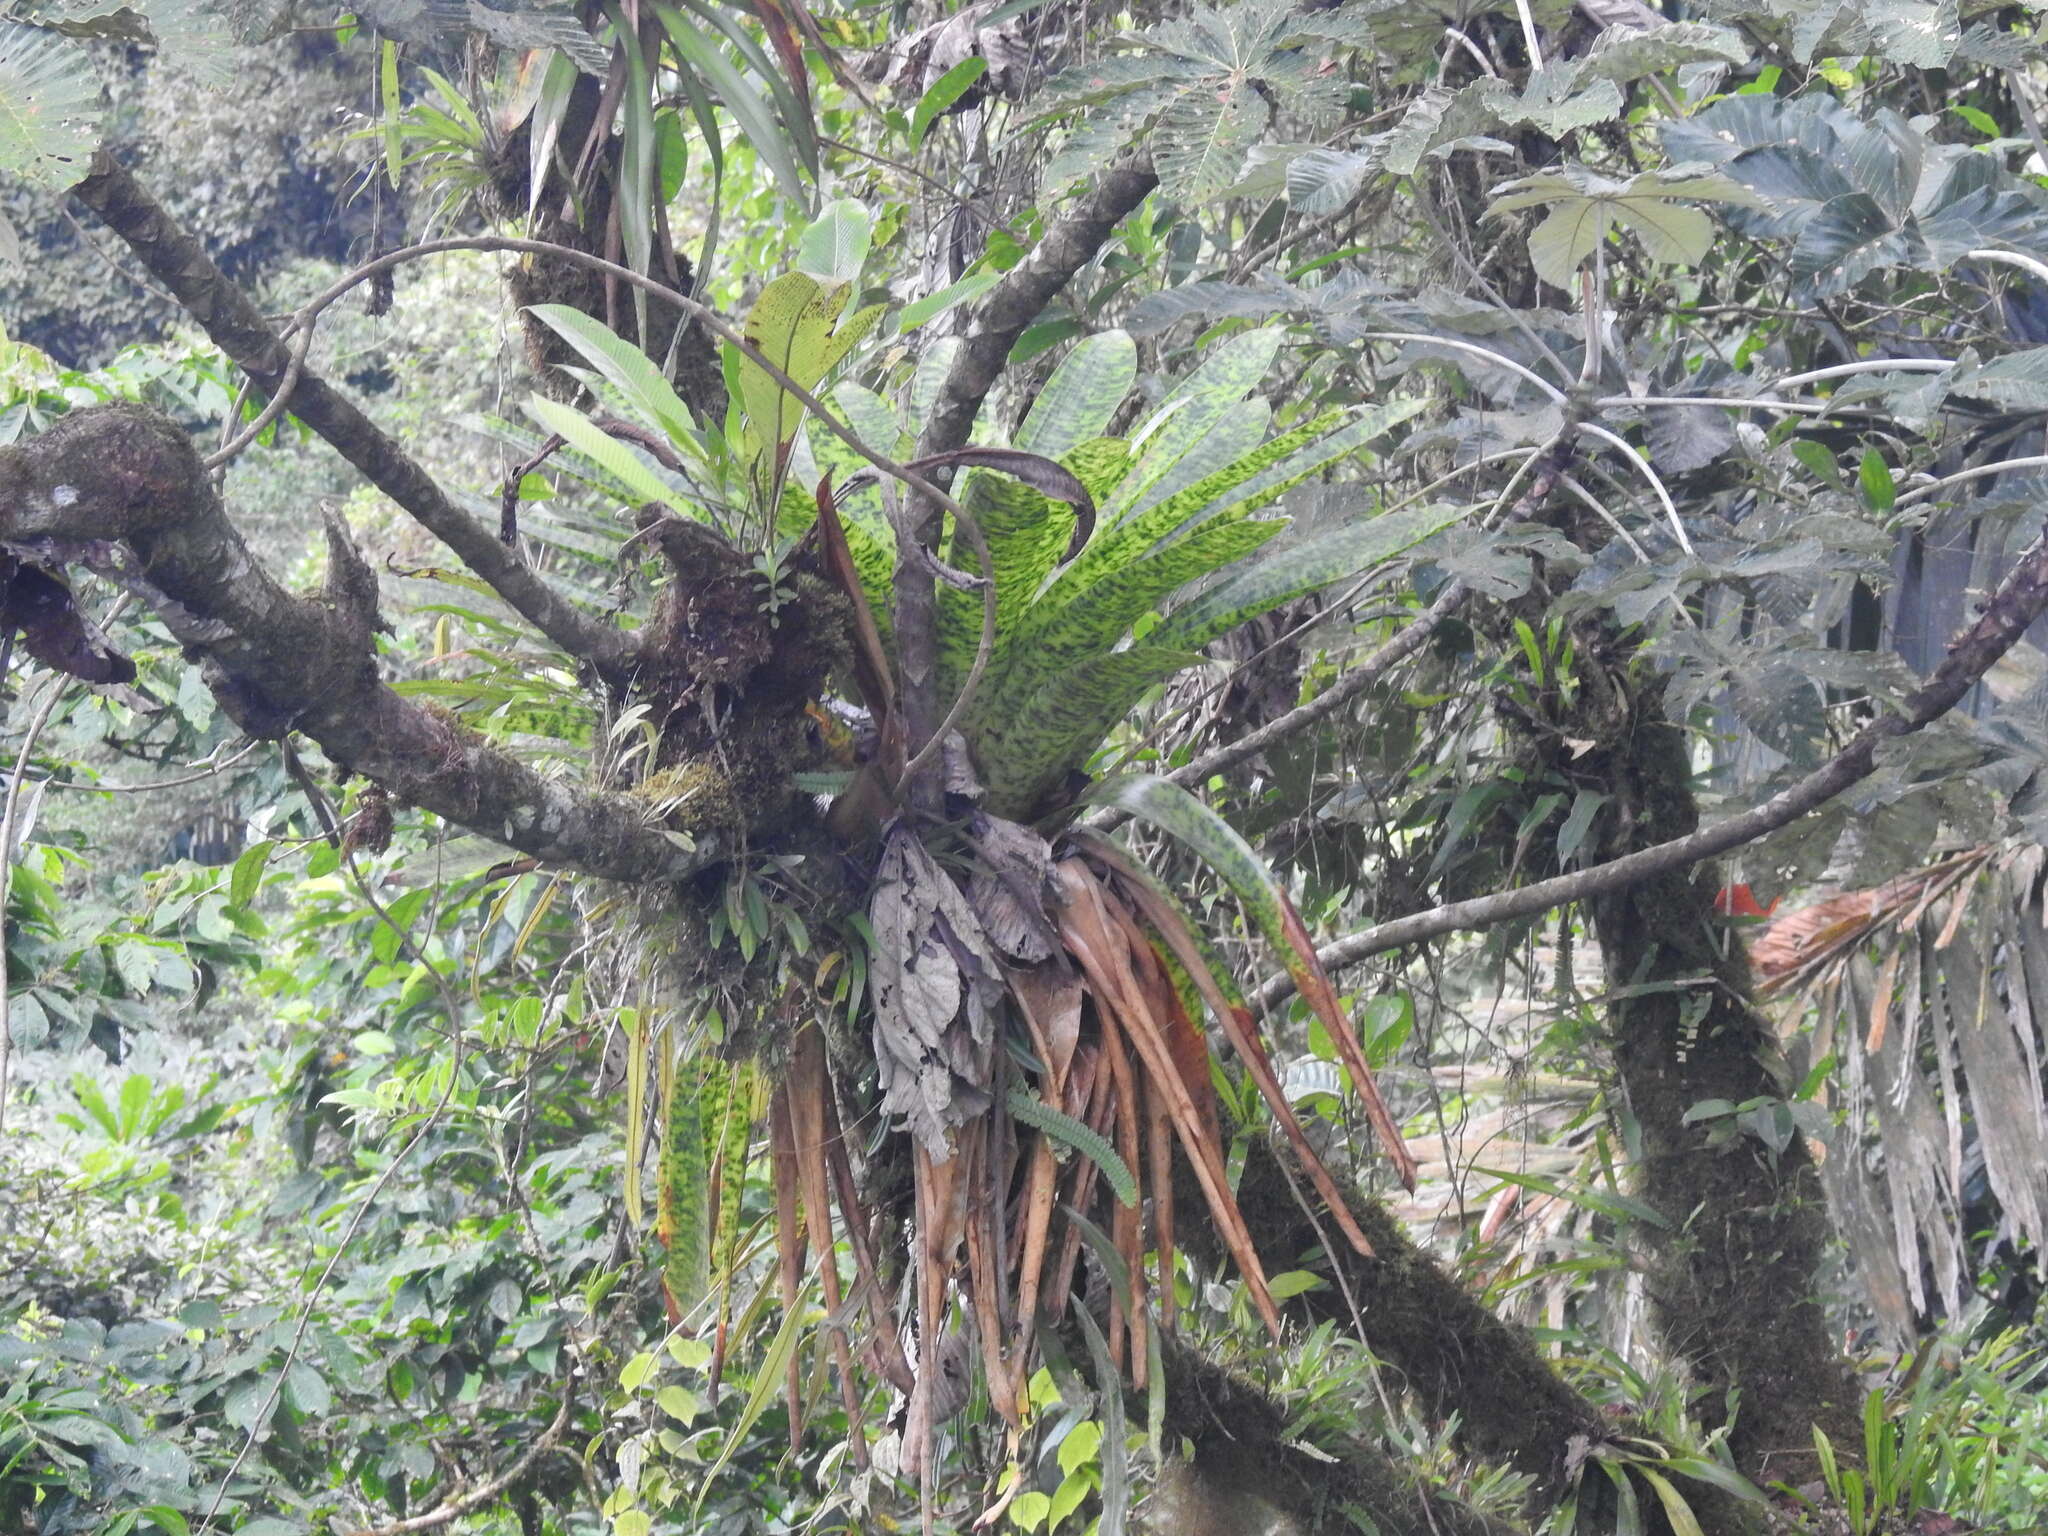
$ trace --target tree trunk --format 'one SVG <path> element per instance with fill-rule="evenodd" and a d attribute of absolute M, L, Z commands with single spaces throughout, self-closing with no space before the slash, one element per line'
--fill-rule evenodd
<path fill-rule="evenodd" d="M 1787 1090 L 1774 1071 L 1780 1055 L 1770 1024 L 1753 1006 L 1746 953 L 1714 916 L 1715 879 L 1700 872 L 1672 871 L 1594 898 L 1588 904 L 1605 966 L 1621 1104 L 1638 1131 L 1640 1194 L 1669 1224 L 1648 1234 L 1653 1264 L 1648 1286 L 1654 1318 L 1667 1345 L 1693 1371 L 1709 1422 L 1724 1419 L 1733 1398 L 1732 1446 L 1739 1464 L 1754 1478 L 1800 1483 L 1813 1475 L 1812 1427 L 1817 1424 L 1850 1455 L 1861 1445 L 1860 1392 L 1828 1329 L 1817 1291 L 1819 1267 L 1830 1236 L 1818 1173 L 1799 1136 L 1776 1154 L 1753 1135 L 1717 1136 L 1712 1119 L 1686 1124 L 1687 1112 L 1705 1100 L 1783 1099 Z M 1612 691 L 1600 747 L 1570 766 L 1574 781 L 1608 795 L 1604 860 L 1694 831 L 1699 819 L 1685 737 L 1663 714 L 1661 682 L 1632 688 L 1623 667 L 1603 679 Z"/>

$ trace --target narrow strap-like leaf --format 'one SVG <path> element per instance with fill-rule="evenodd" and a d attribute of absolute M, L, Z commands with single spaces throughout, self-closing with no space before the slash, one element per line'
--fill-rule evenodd
<path fill-rule="evenodd" d="M 1246 840 L 1216 812 L 1183 787 L 1157 776 L 1132 776 L 1100 786 L 1091 797 L 1113 804 L 1178 839 L 1219 874 L 1240 898 L 1252 920 L 1278 952 L 1302 996 L 1323 1023 L 1350 1072 L 1376 1134 L 1404 1187 L 1413 1192 L 1417 1168 L 1381 1095 L 1361 1045 L 1290 899 Z"/>

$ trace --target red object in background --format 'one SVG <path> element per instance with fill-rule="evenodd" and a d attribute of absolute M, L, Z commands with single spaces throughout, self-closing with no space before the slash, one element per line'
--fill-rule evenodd
<path fill-rule="evenodd" d="M 1715 896 L 1714 907 L 1717 914 L 1727 917 L 1750 918 L 1768 918 L 1780 904 L 1777 898 L 1766 906 L 1758 903 L 1748 883 L 1739 883 L 1723 887 Z"/>

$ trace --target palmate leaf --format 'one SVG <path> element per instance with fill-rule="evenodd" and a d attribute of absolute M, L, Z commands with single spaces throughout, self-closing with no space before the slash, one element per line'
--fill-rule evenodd
<path fill-rule="evenodd" d="M 1239 178 L 1248 153 L 1270 122 L 1271 109 L 1248 81 L 1225 86 L 1218 92 L 1182 94 L 1161 115 L 1154 131 L 1154 157 L 1163 190 L 1186 203 L 1197 206 L 1214 200 Z"/>
<path fill-rule="evenodd" d="M 54 192 L 69 187 L 86 175 L 104 125 L 101 85 L 84 45 L 55 32 L 0 18 L 0 173 L 18 176 Z"/>
<path fill-rule="evenodd" d="M 1618 222 L 1636 234 L 1653 260 L 1688 266 L 1698 263 L 1711 246 L 1715 229 L 1710 219 L 1690 202 L 1711 201 L 1754 204 L 1755 193 L 1724 176 L 1674 177 L 1659 171 L 1644 172 L 1622 182 L 1596 174 L 1579 165 L 1516 180 L 1499 188 L 1488 217 L 1523 208 L 1548 207 L 1549 213 L 1528 239 L 1530 258 L 1540 277 L 1554 285 L 1569 288 L 1579 267 L 1603 242 Z"/>
<path fill-rule="evenodd" d="M 1091 61 L 1056 78 L 1048 89 L 1050 117 L 1085 109 L 1086 119 L 1055 158 L 1049 170 L 1054 181 L 1092 169 L 1153 120 L 1154 157 L 1164 193 L 1190 205 L 1215 200 L 1243 179 L 1249 155 L 1280 108 L 1312 124 L 1342 106 L 1347 89 L 1341 73 L 1324 68 L 1335 50 L 1362 40 L 1362 32 L 1337 17 L 1296 15 L 1290 0 L 1242 0 L 1228 7 L 1199 7 L 1183 18 L 1159 23 L 1122 40 L 1146 53 Z"/>

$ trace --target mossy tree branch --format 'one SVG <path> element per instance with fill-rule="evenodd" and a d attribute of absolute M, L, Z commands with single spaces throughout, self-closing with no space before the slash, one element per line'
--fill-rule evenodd
<path fill-rule="evenodd" d="M 337 521 L 328 524 L 329 574 L 319 597 L 287 593 L 257 562 L 224 511 L 196 449 L 176 423 L 147 406 L 117 404 L 78 411 L 22 445 L 0 450 L 0 541 L 42 562 L 83 562 L 134 590 L 153 606 L 189 653 L 203 660 L 206 678 L 228 715 L 254 736 L 302 731 L 338 765 L 367 776 L 403 800 L 539 859 L 626 882 L 682 877 L 714 856 L 710 839 L 685 850 L 630 801 L 546 778 L 437 713 L 404 700 L 378 678 L 374 633 L 377 623 L 375 578 Z"/>

